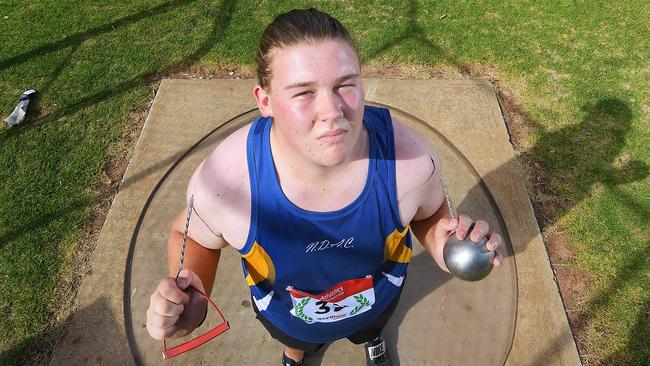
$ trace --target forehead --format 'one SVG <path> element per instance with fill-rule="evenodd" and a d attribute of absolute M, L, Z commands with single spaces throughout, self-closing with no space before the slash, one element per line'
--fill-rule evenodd
<path fill-rule="evenodd" d="M 343 75 L 360 74 L 358 57 L 355 50 L 346 42 L 339 40 L 324 40 L 312 42 L 304 42 L 291 46 L 276 48 L 273 52 L 271 66 L 271 84 L 279 87 L 295 83 L 309 82 L 324 83 L 334 80 Z"/>

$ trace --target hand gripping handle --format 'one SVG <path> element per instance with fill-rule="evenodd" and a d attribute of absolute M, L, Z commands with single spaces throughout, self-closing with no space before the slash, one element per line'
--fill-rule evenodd
<path fill-rule="evenodd" d="M 223 333 L 229 329 L 229 325 L 216 305 L 210 298 L 201 291 L 195 288 L 194 289 L 200 293 L 217 312 L 223 321 L 218 325 L 206 332 L 193 339 L 181 344 L 168 349 L 166 346 L 166 339 L 163 339 L 163 359 L 168 359 L 189 351 L 204 344 Z"/>

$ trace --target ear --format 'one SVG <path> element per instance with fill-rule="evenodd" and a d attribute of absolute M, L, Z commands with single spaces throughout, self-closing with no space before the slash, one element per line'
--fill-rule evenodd
<path fill-rule="evenodd" d="M 253 92 L 255 98 L 259 109 L 263 117 L 267 117 L 272 116 L 272 110 L 270 102 L 270 94 L 268 94 L 266 90 L 259 85 L 255 85 Z"/>

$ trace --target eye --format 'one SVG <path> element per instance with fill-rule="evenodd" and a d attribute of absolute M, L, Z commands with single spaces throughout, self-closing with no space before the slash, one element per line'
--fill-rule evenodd
<path fill-rule="evenodd" d="M 336 88 L 340 90 L 341 89 L 347 90 L 348 89 L 353 88 L 357 85 L 355 84 L 344 84 L 340 85 Z"/>
<path fill-rule="evenodd" d="M 298 94 L 293 95 L 293 98 L 297 98 L 304 97 L 308 96 L 313 93 L 312 91 L 308 90 L 297 93 Z"/>

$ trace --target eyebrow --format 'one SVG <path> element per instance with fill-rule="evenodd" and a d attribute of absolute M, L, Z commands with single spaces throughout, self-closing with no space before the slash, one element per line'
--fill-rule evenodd
<path fill-rule="evenodd" d="M 310 86 L 316 83 L 314 81 L 310 81 L 308 82 L 299 82 L 293 83 L 285 87 L 284 90 L 289 89 Z M 335 84 L 337 84 L 345 80 L 355 78 L 361 76 L 357 73 L 350 73 L 352 74 L 347 74 L 340 77 L 335 80 Z"/>

